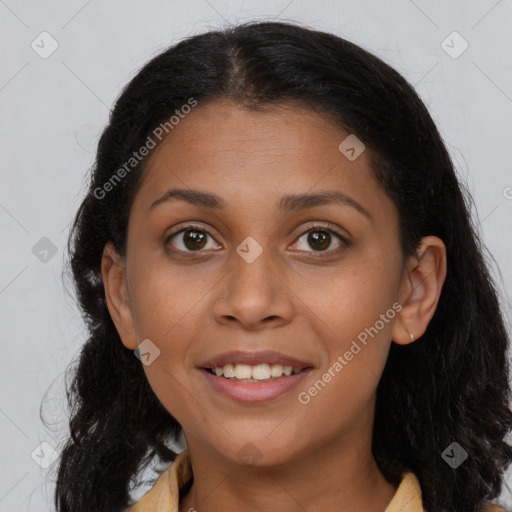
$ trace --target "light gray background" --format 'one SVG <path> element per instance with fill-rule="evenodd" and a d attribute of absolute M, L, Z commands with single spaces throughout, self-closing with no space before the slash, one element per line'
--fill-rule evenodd
<path fill-rule="evenodd" d="M 512 178 L 510 158 L 512 123 L 512 4 L 510 0 L 452 1 L 396 0 L 392 1 L 300 0 L 257 0 L 102 1 L 98 0 L 44 1 L 0 0 L 0 78 L 1 134 L 0 240 L 2 248 L 0 283 L 2 339 L 0 414 L 0 511 L 53 511 L 52 476 L 32 459 L 51 462 L 51 449 L 43 441 L 57 449 L 66 431 L 62 377 L 65 368 L 78 353 L 85 335 L 80 316 L 61 279 L 68 226 L 83 194 L 86 172 L 93 162 L 95 145 L 115 98 L 137 69 L 158 51 L 188 35 L 239 21 L 274 18 L 305 23 L 312 27 L 336 33 L 372 51 L 401 72 L 418 90 L 437 124 L 460 173 L 475 196 L 475 215 L 483 240 L 495 258 L 492 269 L 508 298 L 512 289 L 512 263 L 511 258 Z M 469 43 L 469 48 L 456 59 L 447 54 L 440 43 L 455 30 Z M 58 42 L 58 49 L 45 60 L 30 46 L 38 44 L 40 53 L 51 48 L 48 36 L 39 36 L 45 30 Z M 39 406 L 48 387 L 46 418 L 53 422 L 52 430 L 45 429 L 39 418 Z M 32 248 L 45 236 L 55 245 L 56 254 L 40 252 Z M 447 39 L 454 51 L 459 51 L 461 41 Z M 503 498 L 512 507 L 512 496 L 505 488 Z"/>

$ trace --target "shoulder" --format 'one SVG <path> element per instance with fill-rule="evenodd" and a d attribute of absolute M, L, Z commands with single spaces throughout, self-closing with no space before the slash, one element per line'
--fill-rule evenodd
<path fill-rule="evenodd" d="M 159 506 L 163 504 L 162 501 L 169 501 L 174 497 L 169 485 L 170 481 L 172 465 L 169 465 L 160 475 L 152 487 L 134 504 L 124 511 L 127 512 L 148 512 L 154 510 L 160 510 Z"/>
<path fill-rule="evenodd" d="M 162 472 L 153 486 L 142 498 L 124 512 L 151 512 L 157 510 L 178 510 L 180 496 L 180 492 L 184 486 L 188 484 L 193 477 L 190 459 L 186 450 L 178 455 L 173 463 L 171 464 Z"/>
<path fill-rule="evenodd" d="M 487 502 L 483 504 L 479 510 L 479 512 L 509 512 L 503 506 L 496 504 L 488 502 Z"/>

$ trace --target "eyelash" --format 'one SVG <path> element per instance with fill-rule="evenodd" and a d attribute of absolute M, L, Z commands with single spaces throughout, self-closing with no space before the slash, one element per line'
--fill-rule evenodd
<path fill-rule="evenodd" d="M 294 243 L 308 233 L 316 231 L 323 231 L 335 236 L 338 237 L 342 245 L 336 249 L 327 249 L 323 251 L 304 251 L 313 253 L 315 258 L 321 258 L 331 256 L 340 252 L 352 244 L 351 242 L 343 235 L 325 223 L 318 222 L 307 229 L 307 230 L 296 236 Z M 196 230 L 205 233 L 212 238 L 214 238 L 205 228 L 196 224 L 189 224 L 168 236 L 165 241 L 166 247 L 174 237 L 189 230 Z M 171 250 L 176 253 L 184 254 L 195 253 L 201 253 L 206 251 L 199 249 L 201 250 L 194 251 L 178 249 L 171 247 Z"/>

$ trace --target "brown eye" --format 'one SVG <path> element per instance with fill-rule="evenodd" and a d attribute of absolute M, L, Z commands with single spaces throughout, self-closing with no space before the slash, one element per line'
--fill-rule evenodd
<path fill-rule="evenodd" d="M 345 245 L 348 245 L 348 241 L 339 234 L 329 229 L 325 229 L 313 228 L 299 237 L 295 243 L 295 248 L 301 251 L 312 252 L 327 252 L 327 249 L 333 249 L 328 252 L 332 252 L 339 248 L 341 248 Z M 335 238 L 334 241 L 338 240 L 338 246 L 333 248 L 331 247 L 333 244 L 333 234 Z M 312 251 L 307 249 L 314 249 Z"/>
<path fill-rule="evenodd" d="M 317 231 L 310 231 L 308 235 L 308 240 L 307 238 L 308 243 L 313 249 L 318 250 L 323 250 L 328 249 L 331 243 L 331 235 L 326 231 L 315 230 Z"/>
<path fill-rule="evenodd" d="M 195 250 L 203 248 L 206 243 L 206 237 L 204 232 L 189 229 L 184 232 L 183 239 L 184 244 L 187 248 L 191 250 Z"/>
<path fill-rule="evenodd" d="M 207 232 L 202 229 L 190 226 L 175 233 L 167 238 L 166 243 L 172 245 L 173 249 L 180 250 L 184 252 L 190 252 L 199 251 L 205 248 L 208 243 L 208 238 L 214 239 Z"/>

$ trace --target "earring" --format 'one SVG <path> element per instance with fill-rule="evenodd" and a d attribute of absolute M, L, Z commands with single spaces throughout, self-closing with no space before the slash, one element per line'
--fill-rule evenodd
<path fill-rule="evenodd" d="M 409 332 L 409 336 L 412 343 L 413 342 L 415 338 L 414 339 L 414 334 L 411 332 Z"/>

